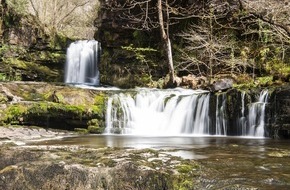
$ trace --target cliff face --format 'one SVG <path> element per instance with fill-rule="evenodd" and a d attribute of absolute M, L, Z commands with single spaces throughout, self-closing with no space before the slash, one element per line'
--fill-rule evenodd
<path fill-rule="evenodd" d="M 95 23 L 97 30 L 94 38 L 102 43 L 102 60 L 100 66 L 101 83 L 108 84 L 125 88 L 130 88 L 138 86 L 148 86 L 152 79 L 157 79 L 165 75 L 167 70 L 162 63 L 164 59 L 158 50 L 161 50 L 159 29 L 153 29 L 150 31 L 143 31 L 132 28 L 124 27 L 128 24 L 124 19 L 120 19 L 120 15 L 122 14 L 122 10 L 112 10 L 109 8 L 117 2 L 113 0 L 108 1 L 102 0 L 100 2 L 100 11 Z"/>
<path fill-rule="evenodd" d="M 233 89 L 226 92 L 222 93 L 216 93 L 211 96 L 210 107 L 210 118 L 212 126 L 212 130 L 215 130 L 216 126 L 216 112 L 213 110 L 223 109 L 223 115 L 227 125 L 227 135 L 233 135 L 242 134 L 243 126 L 242 122 L 247 122 L 247 125 L 249 125 L 249 120 L 250 114 L 256 113 L 258 115 L 253 115 L 253 118 L 257 118 L 260 117 L 261 112 L 254 112 L 250 113 L 250 106 L 255 102 L 260 105 L 257 101 L 259 98 L 262 89 L 256 88 L 258 89 L 246 89 L 243 91 Z M 268 97 L 265 103 L 264 121 L 265 135 L 267 137 L 278 139 L 285 138 L 290 139 L 290 85 L 265 89 L 263 89 L 268 91 Z M 219 107 L 217 107 L 217 102 L 219 99 Z M 226 101 L 224 105 L 221 104 L 222 101 Z M 222 99 L 223 94 L 224 94 L 224 99 Z M 246 120 L 243 120 L 245 116 Z M 244 95 L 241 94 L 244 92 Z"/>
<path fill-rule="evenodd" d="M 285 86 L 287 87 L 282 87 L 277 89 L 272 99 L 273 103 L 273 105 L 271 108 L 271 112 L 272 122 L 271 127 L 272 125 L 272 133 L 271 135 L 275 138 L 290 138 L 290 86 Z"/>
<path fill-rule="evenodd" d="M 44 30 L 35 16 L 28 14 L 21 14 L 17 12 L 12 8 L 7 6 L 6 1 L 2 0 L 0 8 L 0 35 L 1 39 L 0 44 L 0 81 L 47 81 L 60 82 L 63 80 L 63 76 L 62 72 L 65 59 L 66 39 L 59 36 L 57 36 L 53 39 L 57 39 L 57 45 L 52 39 Z"/>

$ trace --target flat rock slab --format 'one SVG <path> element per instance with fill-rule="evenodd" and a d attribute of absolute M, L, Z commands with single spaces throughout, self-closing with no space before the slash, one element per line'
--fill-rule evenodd
<path fill-rule="evenodd" d="M 0 145 L 4 143 L 13 143 L 18 145 L 25 144 L 25 142 L 30 141 L 49 139 L 60 138 L 73 135 L 75 133 L 71 132 L 58 130 L 52 130 L 48 129 L 48 130 L 41 128 L 21 127 L 0 127 Z"/>

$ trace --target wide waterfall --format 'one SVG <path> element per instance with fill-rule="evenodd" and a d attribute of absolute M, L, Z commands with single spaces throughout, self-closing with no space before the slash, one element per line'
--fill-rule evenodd
<path fill-rule="evenodd" d="M 72 43 L 67 50 L 66 60 L 65 75 L 65 83 L 74 84 L 81 84 L 92 85 L 96 86 L 99 85 L 99 75 L 98 64 L 100 57 L 100 43 L 94 40 L 83 40 L 81 41 L 77 41 Z"/>
<path fill-rule="evenodd" d="M 234 105 L 233 102 L 228 103 L 229 99 L 227 93 L 219 93 L 215 94 L 199 90 L 172 89 L 168 90 L 146 89 L 138 89 L 125 92 L 117 92 L 108 99 L 106 118 L 106 134 L 120 134 L 170 136 L 186 135 L 201 136 L 210 135 L 225 136 L 229 135 L 240 136 L 261 137 L 265 137 L 265 112 L 268 99 L 268 90 L 262 91 L 256 100 L 250 100 L 252 96 L 248 95 L 244 92 L 239 92 L 239 96 L 237 99 L 239 105 Z M 233 110 L 233 107 L 227 108 L 228 105 L 239 107 L 239 111 L 234 114 L 234 118 L 229 114 L 229 110 Z"/>
<path fill-rule="evenodd" d="M 108 102 L 107 119 L 107 133 L 115 133 L 141 135 L 180 135 L 184 134 L 203 135 L 209 135 L 209 121 L 208 117 L 209 113 L 209 99 L 210 95 L 204 91 L 183 90 L 179 89 L 171 90 L 152 90 L 140 89 L 135 96 L 128 94 L 117 94 L 111 97 Z"/>

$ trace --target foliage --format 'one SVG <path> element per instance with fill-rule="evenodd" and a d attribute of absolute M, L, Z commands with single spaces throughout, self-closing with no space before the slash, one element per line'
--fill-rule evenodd
<path fill-rule="evenodd" d="M 149 47 L 145 48 L 141 47 L 134 47 L 133 44 L 128 45 L 130 46 L 122 46 L 121 48 L 126 51 L 129 52 L 129 56 L 132 56 L 138 61 L 134 63 L 136 64 L 140 64 L 138 69 L 143 71 L 139 74 L 138 78 L 141 84 L 150 84 L 148 83 L 152 82 L 152 73 L 155 67 L 157 66 L 152 58 L 155 52 L 156 54 L 157 50 Z"/>
<path fill-rule="evenodd" d="M 147 63 L 151 61 L 147 59 L 146 60 L 146 55 L 144 54 L 152 52 L 157 52 L 157 50 L 152 48 L 139 48 L 133 47 L 133 44 L 128 45 L 130 46 L 122 46 L 122 49 L 132 52 L 133 52 L 137 60 L 141 62 L 142 63 Z"/>
<path fill-rule="evenodd" d="M 21 46 L 11 45 L 4 43 L 0 49 L 0 55 L 2 59 L 2 63 L 0 66 L 0 81 L 18 81 L 22 80 L 49 81 L 58 81 L 62 80 L 61 74 L 59 70 L 63 68 L 63 63 L 65 60 L 65 56 L 64 52 L 58 51 L 51 51 L 47 50 L 39 51 L 31 51 L 28 49 Z"/>
<path fill-rule="evenodd" d="M 249 73 L 253 78 L 271 75 L 278 75 L 286 77 L 290 74 L 288 67 L 290 60 L 287 55 L 290 50 L 290 32 L 280 22 L 279 18 L 269 18 L 268 12 L 258 13 L 263 7 L 256 1 L 252 1 L 247 4 L 243 1 L 234 1 L 232 5 L 231 9 L 225 9 L 230 5 L 219 2 L 218 6 L 213 2 L 210 3 L 212 8 L 208 9 L 204 9 L 202 13 L 195 16 L 196 18 L 185 31 L 179 34 L 182 40 L 181 49 L 180 47 L 181 57 L 179 64 L 175 67 L 179 71 L 194 74 L 205 75 L 208 77 L 222 73 L 229 73 L 232 75 Z M 277 11 L 272 14 L 280 14 L 279 11 L 288 9 L 279 5 L 273 1 L 270 1 L 273 11 Z M 270 84 L 269 81 L 256 81 L 257 83 L 262 84 L 266 83 Z M 229 14 L 232 18 L 228 19 Z M 235 8 L 233 5 L 238 5 Z M 277 19 L 275 21 L 270 19 Z M 289 14 L 284 11 L 285 14 Z"/>
<path fill-rule="evenodd" d="M 28 13 L 27 12 L 28 0 L 7 0 L 7 3 L 8 7 L 13 8 L 16 13 L 24 15 Z"/>
<path fill-rule="evenodd" d="M 64 35 L 70 38 L 85 38 L 89 39 L 93 37 L 94 33 L 94 28 L 93 23 L 97 13 L 98 13 L 99 1 L 91 0 L 53 0 L 55 1 L 47 0 L 29 0 L 29 8 L 31 13 L 38 18 L 38 19 L 47 32 L 54 38 L 53 42 L 56 43 L 61 39 L 58 36 Z"/>

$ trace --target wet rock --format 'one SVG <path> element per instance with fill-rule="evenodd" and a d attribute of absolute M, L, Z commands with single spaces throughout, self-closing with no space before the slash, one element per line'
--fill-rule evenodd
<path fill-rule="evenodd" d="M 223 91 L 229 89 L 233 87 L 233 81 L 234 83 L 233 79 L 225 78 L 226 79 L 221 79 L 216 81 L 209 87 L 210 89 L 210 91 Z"/>
<path fill-rule="evenodd" d="M 190 74 L 189 75 L 181 77 L 181 81 L 179 86 L 182 86 L 184 88 L 197 89 L 204 88 L 205 86 L 208 82 L 206 78 L 207 77 L 200 76 L 202 77 L 198 77 L 194 75 Z"/>
<path fill-rule="evenodd" d="M 77 147 L 73 148 L 62 147 L 42 146 L 44 147 L 2 147 L 0 153 L 1 157 L 0 166 L 0 189 L 24 189 L 28 188 L 33 189 L 105 189 L 115 190 L 122 189 L 140 189 L 144 190 L 175 189 L 175 187 L 185 187 L 184 184 L 188 187 L 193 187 L 194 180 L 198 175 L 198 171 L 193 175 L 190 168 L 182 174 L 178 173 L 174 173 L 174 168 L 184 167 L 184 161 L 180 160 L 181 166 L 179 167 L 179 162 L 174 161 L 179 158 L 169 157 L 167 162 L 169 163 L 157 166 L 158 162 L 148 162 L 146 158 L 139 156 L 151 151 L 147 150 L 132 151 L 132 150 L 104 148 L 100 149 L 89 149 Z M 120 160 L 113 165 L 109 165 L 105 158 L 118 159 Z M 150 157 L 157 154 L 147 154 Z M 191 162 L 195 167 L 195 161 Z"/>

